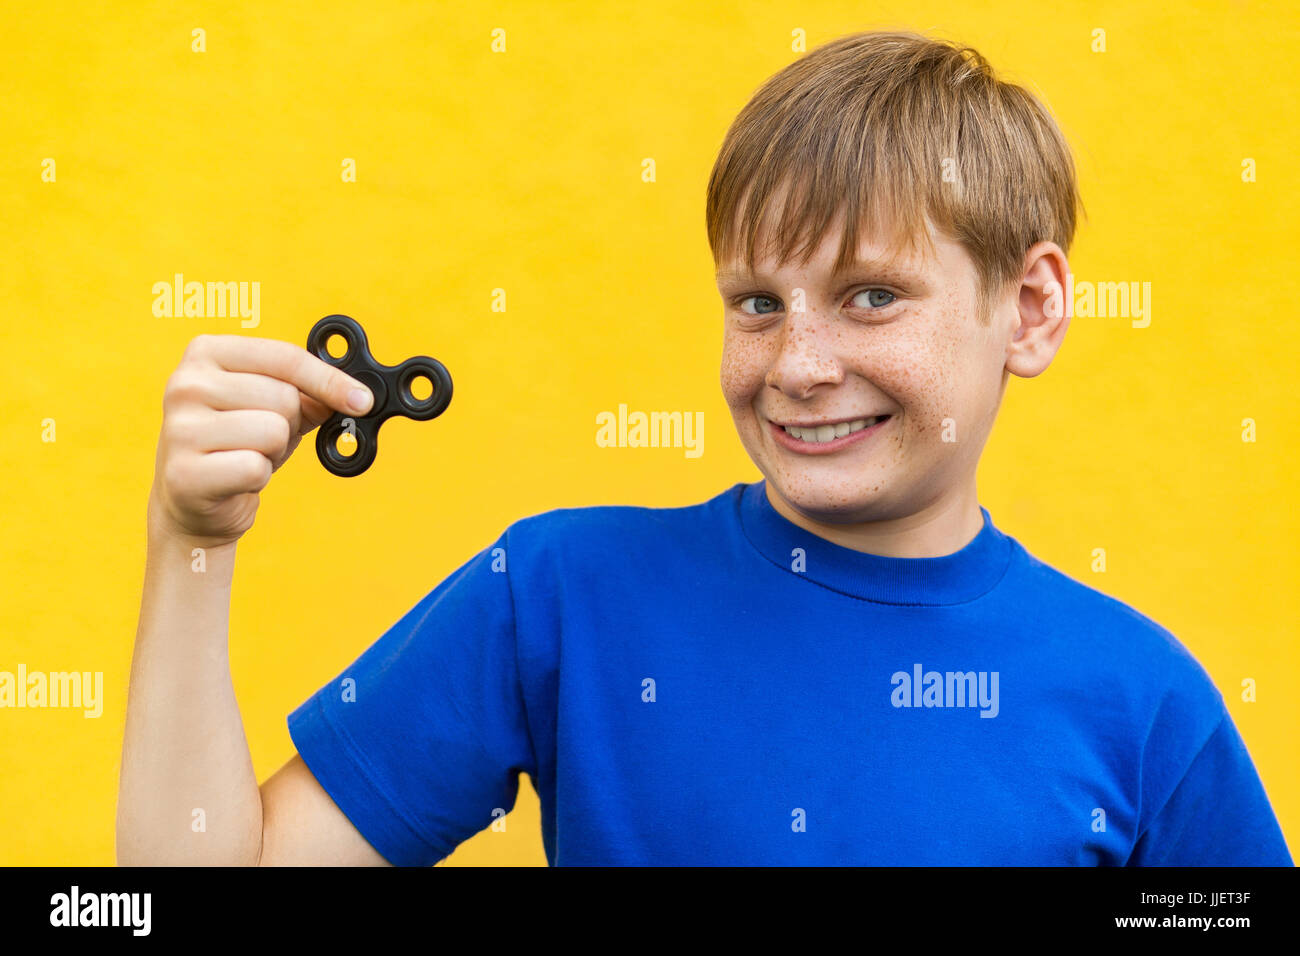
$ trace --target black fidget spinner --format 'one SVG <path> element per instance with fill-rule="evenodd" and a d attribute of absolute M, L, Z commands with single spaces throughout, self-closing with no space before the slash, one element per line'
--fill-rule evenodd
<path fill-rule="evenodd" d="M 447 408 L 452 396 L 452 380 L 445 366 L 434 358 L 418 355 L 392 367 L 379 364 L 371 354 L 365 332 L 360 324 L 349 316 L 334 314 L 319 320 L 308 334 L 307 347 L 309 352 L 364 384 L 374 394 L 374 405 L 365 416 L 349 416 L 337 412 L 319 427 L 316 442 L 318 457 L 327 470 L 338 476 L 349 477 L 360 475 L 374 462 L 379 428 L 388 418 L 399 415 L 418 421 L 435 419 Z M 346 341 L 347 351 L 340 357 L 331 356 L 326 345 L 335 334 Z M 352 455 L 344 455 L 337 448 L 338 438 L 346 432 L 358 442 Z M 422 377 L 433 385 L 427 398 L 416 398 L 410 386 Z"/>

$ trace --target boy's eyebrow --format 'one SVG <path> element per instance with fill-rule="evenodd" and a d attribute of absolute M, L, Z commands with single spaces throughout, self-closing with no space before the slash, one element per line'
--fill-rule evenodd
<path fill-rule="evenodd" d="M 916 274 L 914 268 L 891 257 L 883 257 L 872 259 L 855 259 L 832 273 L 831 279 L 840 279 L 850 274 L 862 272 L 889 272 L 904 276 Z M 729 281 L 752 280 L 758 277 L 747 269 L 721 269 L 716 272 L 715 277 L 716 281 Z"/>

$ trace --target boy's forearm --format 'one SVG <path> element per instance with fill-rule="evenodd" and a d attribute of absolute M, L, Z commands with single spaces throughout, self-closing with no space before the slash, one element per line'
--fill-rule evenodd
<path fill-rule="evenodd" d="M 262 827 L 261 798 L 231 681 L 228 651 L 229 602 L 236 544 L 211 546 L 196 554 L 201 542 L 158 530 L 151 521 L 141 610 L 131 669 L 117 813 L 117 858 L 119 865 L 255 865 L 260 856 Z"/>

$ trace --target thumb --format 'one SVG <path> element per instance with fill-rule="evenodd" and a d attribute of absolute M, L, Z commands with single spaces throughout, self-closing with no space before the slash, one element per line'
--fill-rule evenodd
<path fill-rule="evenodd" d="M 310 395 L 300 392 L 301 424 L 298 435 L 304 435 L 321 425 L 334 414 L 336 411 Z"/>

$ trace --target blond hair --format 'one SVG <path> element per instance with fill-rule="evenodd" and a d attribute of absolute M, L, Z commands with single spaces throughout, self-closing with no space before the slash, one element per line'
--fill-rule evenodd
<path fill-rule="evenodd" d="M 994 292 L 1022 275 L 1025 254 L 1034 243 L 1050 239 L 1068 253 L 1081 204 L 1070 149 L 1047 108 L 1022 87 L 1000 80 L 975 49 L 907 32 L 866 32 L 845 36 L 816 48 L 768 79 L 740 112 L 725 137 L 708 183 L 706 209 L 708 239 L 717 266 L 743 243 L 743 261 L 753 271 L 757 237 L 774 196 L 785 186 L 790 187 L 770 244 L 779 261 L 788 260 L 803 238 L 802 262 L 807 263 L 841 208 L 845 211 L 844 230 L 834 269 L 838 273 L 850 267 L 857 255 L 860 229 L 896 250 L 915 251 L 918 238 L 933 252 L 925 219 L 963 245 L 975 263 L 982 322 Z"/>

